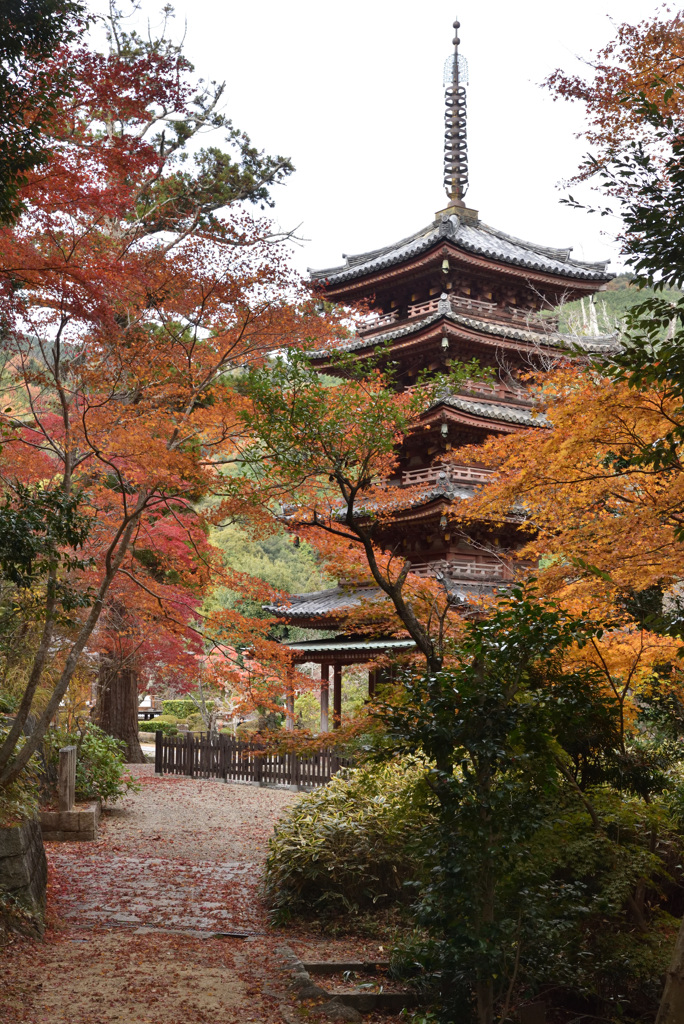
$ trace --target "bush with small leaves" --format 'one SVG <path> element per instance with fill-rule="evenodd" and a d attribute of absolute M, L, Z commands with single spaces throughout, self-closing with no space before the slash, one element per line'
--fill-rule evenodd
<path fill-rule="evenodd" d="M 34 816 L 37 810 L 39 799 L 39 768 L 35 756 L 15 781 L 6 786 L 0 787 L 0 827 L 10 827 Z M 0 745 L 9 731 L 0 729 Z"/>
<path fill-rule="evenodd" d="M 169 699 L 162 701 L 162 705 L 163 717 L 176 716 L 177 719 L 183 719 L 198 712 L 198 705 L 193 699 Z M 207 710 L 212 711 L 215 706 L 215 701 L 207 700 L 206 703 Z"/>
<path fill-rule="evenodd" d="M 277 824 L 271 843 L 262 890 L 275 921 L 283 921 L 294 915 L 329 915 L 355 913 L 378 906 L 405 903 L 410 899 L 410 883 L 422 880 L 432 865 L 424 857 L 425 842 L 434 822 L 429 794 L 425 785 L 426 763 L 418 757 L 406 757 L 400 761 L 341 770 L 328 785 L 300 799 Z"/>
<path fill-rule="evenodd" d="M 175 735 L 178 731 L 177 726 L 178 720 L 176 716 L 172 715 L 161 715 L 151 721 L 140 722 L 138 726 L 139 732 L 146 732 L 153 733 L 160 731 L 166 735 Z"/>

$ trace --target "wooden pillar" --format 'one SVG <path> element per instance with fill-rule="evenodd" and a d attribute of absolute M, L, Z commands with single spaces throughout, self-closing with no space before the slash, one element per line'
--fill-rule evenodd
<path fill-rule="evenodd" d="M 73 745 L 59 749 L 58 778 L 58 805 L 60 811 L 72 811 L 75 801 L 75 790 L 77 747 Z"/>
<path fill-rule="evenodd" d="M 292 670 L 288 668 L 286 676 L 286 730 L 290 731 L 294 731 L 295 721 L 294 717 L 295 713 L 294 704 L 294 690 L 292 678 Z"/>
<path fill-rule="evenodd" d="M 336 663 L 333 668 L 334 669 L 333 684 L 333 728 L 336 729 L 341 726 L 342 712 L 341 702 L 342 694 L 342 666 Z"/>
<path fill-rule="evenodd" d="M 329 664 L 321 663 L 320 707 L 320 731 L 325 732 L 329 731 L 329 684 L 330 668 Z"/>
<path fill-rule="evenodd" d="M 373 668 L 369 670 L 368 677 L 368 694 L 369 700 L 373 699 L 376 693 L 377 687 L 377 680 L 378 670 Z"/>

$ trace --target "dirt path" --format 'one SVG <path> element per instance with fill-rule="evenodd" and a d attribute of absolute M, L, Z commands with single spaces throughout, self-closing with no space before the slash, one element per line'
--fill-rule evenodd
<path fill-rule="evenodd" d="M 20 941 L 3 951 L 0 963 L 0 1024 L 110 1024 L 165 1024 L 253 1022 L 283 1024 L 282 1004 L 288 997 L 276 950 L 284 938 L 269 932 L 255 889 L 274 822 L 297 795 L 288 791 L 171 777 L 156 778 L 150 765 L 135 768 L 143 789 L 105 817 L 100 838 L 96 843 L 49 844 L 50 877 L 49 906 L 50 927 L 43 943 Z"/>
<path fill-rule="evenodd" d="M 50 872 L 47 934 L 42 942 L 19 939 L 0 951 L 0 1024 L 306 1024 L 329 1023 L 313 1006 L 296 1004 L 279 950 L 285 942 L 300 956 L 316 960 L 385 958 L 382 940 L 356 937 L 332 938 L 302 924 L 277 931 L 270 929 L 256 890 L 274 823 L 299 795 L 286 790 L 155 775 L 150 765 L 133 767 L 143 789 L 106 814 L 96 843 L 47 843 Z M 371 1017 L 366 1024 L 398 1024 L 399 1017 Z"/>
<path fill-rule="evenodd" d="M 265 924 L 256 894 L 256 885 L 276 819 L 298 796 L 284 789 L 271 789 L 170 776 L 156 777 L 150 765 L 135 769 L 143 788 L 106 815 L 100 841 L 84 844 L 50 844 L 49 855 L 56 879 L 69 879 L 56 895 L 54 907 L 60 918 L 82 924 L 91 923 L 162 928 L 203 937 L 218 932 L 263 933 Z"/>

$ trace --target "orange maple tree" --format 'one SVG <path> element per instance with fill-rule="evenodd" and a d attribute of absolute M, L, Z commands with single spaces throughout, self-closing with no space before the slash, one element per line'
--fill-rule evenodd
<path fill-rule="evenodd" d="M 1 481 L 11 502 L 20 484 L 74 501 L 89 527 L 78 554 L 48 572 L 40 635 L 24 695 L 13 725 L 0 750 L 0 783 L 11 781 L 24 767 L 54 714 L 85 651 L 111 653 L 113 632 L 131 653 L 143 634 L 164 632 L 178 652 L 192 645 L 199 602 L 217 562 L 206 539 L 207 524 L 231 514 L 237 498 L 225 475 L 238 457 L 248 399 L 234 385 L 241 372 L 263 363 L 272 350 L 313 343 L 337 331 L 330 317 L 324 318 L 289 267 L 287 249 L 266 220 L 250 215 L 244 203 L 269 204 L 269 189 L 291 170 L 288 160 L 264 156 L 218 110 L 222 88 L 199 85 L 179 47 L 164 38 L 148 41 L 126 32 L 115 12 L 109 22 L 109 51 L 102 53 L 86 46 L 65 47 L 54 55 L 56 65 L 69 67 L 73 87 L 51 123 L 51 155 L 48 163 L 31 173 L 20 194 L 25 210 L 15 227 L 0 229 L 0 312 L 3 334 Z M 62 668 L 31 737 L 17 753 L 17 745 L 59 630 Z M 56 580 L 59 573 L 83 599 L 64 622 Z M 263 657 L 281 658 L 277 645 L 265 648 L 266 627 L 246 624 L 241 631 L 259 639 Z M 195 141 L 209 128 L 222 132 L 229 147 L 196 149 Z M 236 642 L 234 621 L 230 638 L 214 634 L 214 643 Z"/>
<path fill-rule="evenodd" d="M 617 26 L 615 36 L 605 47 L 586 58 L 587 76 L 570 74 L 558 68 L 544 81 L 555 99 L 585 104 L 586 124 L 582 134 L 592 148 L 599 164 L 628 140 L 654 141 L 653 127 L 644 120 L 640 103 L 636 102 L 641 93 L 646 100 L 668 110 L 679 121 L 684 113 L 684 94 L 676 88 L 665 98 L 667 90 L 684 80 L 684 12 L 678 10 L 669 17 L 666 8 L 663 16 L 658 14 L 634 24 L 624 23 Z M 592 173 L 597 165 L 589 161 L 580 171 L 580 177 Z"/>

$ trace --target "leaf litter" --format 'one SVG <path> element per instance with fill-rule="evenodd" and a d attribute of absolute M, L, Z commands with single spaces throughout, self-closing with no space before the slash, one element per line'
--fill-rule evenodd
<path fill-rule="evenodd" d="M 286 790 L 155 775 L 152 765 L 132 767 L 143 788 L 104 815 L 99 840 L 89 843 L 47 844 L 49 865 L 48 928 L 42 942 L 17 937 L 1 951 L 0 1023 L 7 1024 L 188 1024 L 281 1024 L 288 1020 L 313 1022 L 322 1019 L 314 1006 L 295 1006 L 279 951 L 284 939 L 295 942 L 299 955 L 321 960 L 378 958 L 378 942 L 348 935 L 337 941 L 300 928 L 272 930 L 256 890 L 273 826 L 298 795 Z M 399 1018 L 381 1018 L 387 1024 Z"/>

